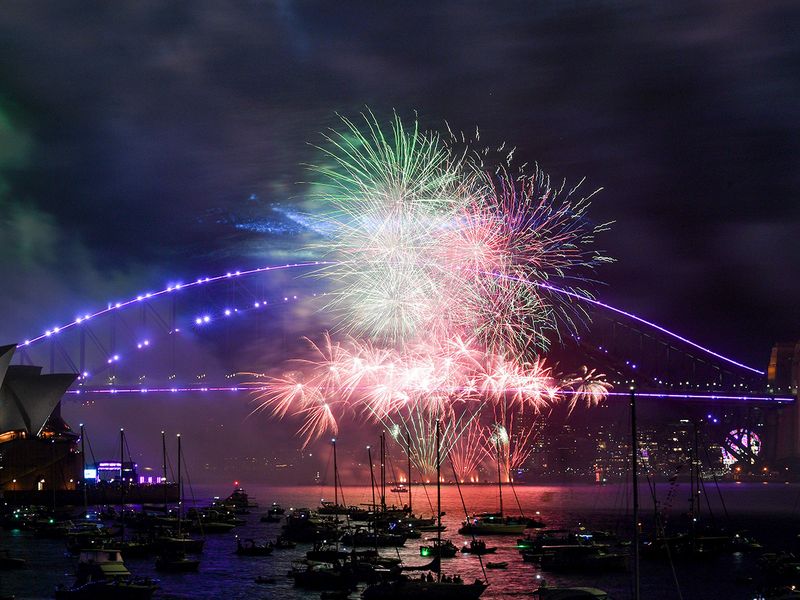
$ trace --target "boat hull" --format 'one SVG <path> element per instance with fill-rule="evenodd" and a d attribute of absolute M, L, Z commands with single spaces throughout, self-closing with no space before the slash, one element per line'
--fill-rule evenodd
<path fill-rule="evenodd" d="M 402 580 L 373 585 L 366 588 L 362 594 L 362 600 L 406 600 L 410 598 L 417 600 L 478 600 L 488 586 L 478 581 L 472 584 L 443 583 L 412 580 Z"/>

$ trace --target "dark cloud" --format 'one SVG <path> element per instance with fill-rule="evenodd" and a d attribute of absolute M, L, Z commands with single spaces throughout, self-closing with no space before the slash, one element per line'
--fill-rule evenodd
<path fill-rule="evenodd" d="M 28 179 L 19 182 L 28 199 L 82 239 L 100 263 L 172 260 L 189 268 L 206 260 L 266 257 L 276 245 L 288 251 L 294 243 L 283 233 L 258 227 L 275 214 L 255 217 L 247 200 L 254 193 L 267 205 L 301 203 L 308 174 L 299 166 L 315 157 L 308 143 L 335 120 L 335 110 L 351 114 L 367 105 L 386 115 L 393 107 L 408 115 L 416 108 L 426 124 L 469 130 L 478 125 L 486 142 L 510 141 L 521 160 L 538 161 L 554 175 L 606 188 L 594 208 L 598 220 L 615 219 L 618 225 L 601 243 L 621 262 L 607 273 L 613 299 L 695 333 L 761 361 L 773 339 L 798 336 L 797 316 L 787 313 L 773 331 L 754 330 L 752 352 L 725 337 L 751 317 L 749 310 L 774 311 L 769 301 L 731 310 L 731 322 L 718 320 L 717 297 L 741 297 L 740 282 L 726 275 L 719 261 L 741 260 L 741 255 L 719 256 L 716 246 L 733 224 L 798 224 L 798 79 L 792 75 L 800 49 L 790 25 L 798 9 L 790 2 L 759 5 L 713 2 L 656 5 L 627 2 L 486 5 L 455 3 L 386 5 L 267 2 L 199 2 L 101 7 L 89 1 L 66 9 L 53 2 L 16 4 L 0 20 L 0 45 L 5 61 L 0 77 L 3 92 L 28 109 L 36 144 Z M 754 248 L 747 262 L 730 265 L 736 272 L 762 264 L 797 265 L 798 245 Z M 691 286 L 692 310 L 684 310 L 685 286 Z M 658 282 L 673 281 L 676 298 Z M 651 298 L 649 288 L 665 292 Z"/>

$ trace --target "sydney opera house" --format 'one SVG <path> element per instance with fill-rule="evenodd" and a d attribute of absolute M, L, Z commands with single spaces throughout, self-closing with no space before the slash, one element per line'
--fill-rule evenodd
<path fill-rule="evenodd" d="M 76 378 L 76 374 L 41 374 L 42 367 L 10 364 L 16 349 L 15 345 L 0 346 L 0 492 L 59 490 L 76 490 L 83 464 L 77 443 L 79 436 L 61 419 L 60 404 L 63 395 Z"/>

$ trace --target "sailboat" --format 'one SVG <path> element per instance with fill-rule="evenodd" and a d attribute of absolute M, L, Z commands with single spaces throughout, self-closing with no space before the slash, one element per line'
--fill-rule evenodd
<path fill-rule="evenodd" d="M 723 529 L 701 523 L 701 494 L 705 488 L 701 472 L 701 462 L 699 452 L 699 435 L 697 422 L 694 422 L 694 440 L 690 460 L 690 490 L 688 520 L 689 530 L 668 535 L 657 511 L 655 515 L 656 533 L 650 540 L 643 542 L 641 550 L 644 557 L 652 559 L 663 559 L 672 560 L 685 559 L 692 560 L 715 557 L 724 553 L 731 553 L 750 549 L 757 545 L 749 538 L 740 534 L 730 534 Z M 709 503 L 709 513 L 711 508 Z"/>
<path fill-rule="evenodd" d="M 465 520 L 463 525 L 458 531 L 458 533 L 468 535 L 521 535 L 528 526 L 527 520 L 510 517 L 504 515 L 502 481 L 500 463 L 500 453 L 498 447 L 497 458 L 497 478 L 499 497 L 499 513 L 483 513 L 469 517 Z"/>
<path fill-rule="evenodd" d="M 196 559 L 191 559 L 187 558 L 184 548 L 175 548 L 175 546 L 163 549 L 156 560 L 155 568 L 160 571 L 180 572 L 197 571 L 199 567 L 200 561 Z M 178 530 L 177 534 L 179 539 L 181 538 L 182 515 L 184 502 L 181 472 L 182 455 L 181 448 L 181 436 L 177 433 L 178 449 L 178 482 L 180 497 L 180 505 L 178 515 Z"/>
<path fill-rule="evenodd" d="M 204 538 L 191 538 L 188 533 L 173 534 L 168 531 L 163 535 L 158 536 L 155 540 L 155 547 L 163 553 L 174 551 L 182 551 L 186 553 L 202 553 L 205 541 Z M 165 432 L 161 430 L 162 449 L 163 486 L 164 496 L 164 517 L 163 522 L 171 524 L 173 520 L 169 515 L 168 500 L 167 465 L 166 443 Z M 176 526 L 178 524 L 177 517 L 174 521 Z"/>
<path fill-rule="evenodd" d="M 130 558 L 148 556 L 151 552 L 153 548 L 152 544 L 148 541 L 140 539 L 132 539 L 126 540 L 125 535 L 125 497 L 126 485 L 123 475 L 123 470 L 126 444 L 124 431 L 121 427 L 120 432 L 120 505 L 119 509 L 120 515 L 120 532 L 121 538 L 119 542 L 114 542 L 113 548 L 120 551 L 124 558 Z"/>
<path fill-rule="evenodd" d="M 411 578 L 407 576 L 402 576 L 398 579 L 379 583 L 368 586 L 362 594 L 362 600 L 404 600 L 411 598 L 418 600 L 478 600 L 489 585 L 476 579 L 474 583 L 466 584 L 458 577 L 443 577 L 441 571 L 441 561 L 435 561 L 435 566 L 436 577 L 427 577 L 423 574 L 418 578 Z M 437 524 L 441 526 L 441 487 L 440 426 L 438 418 L 436 424 L 437 509 Z M 441 548 L 441 527 L 437 530 L 437 545 Z"/>
<path fill-rule="evenodd" d="M 633 509 L 632 513 L 633 537 L 633 554 L 632 559 L 633 565 L 633 587 L 632 600 L 641 600 L 640 579 L 639 514 L 638 463 L 639 440 L 637 427 L 635 390 L 632 386 L 630 391 L 631 427 L 631 463 L 633 490 Z M 534 591 L 534 597 L 540 600 L 580 600 L 584 599 L 609 600 L 606 592 L 598 588 L 576 587 L 550 587 L 541 579 L 539 588 Z"/>
<path fill-rule="evenodd" d="M 321 505 L 317 510 L 317 514 L 332 515 L 345 515 L 349 513 L 349 508 L 344 503 L 344 495 L 342 492 L 342 504 L 339 503 L 339 481 L 337 455 L 336 438 L 332 438 L 331 442 L 333 453 L 334 479 L 334 502 L 321 500 Z"/>

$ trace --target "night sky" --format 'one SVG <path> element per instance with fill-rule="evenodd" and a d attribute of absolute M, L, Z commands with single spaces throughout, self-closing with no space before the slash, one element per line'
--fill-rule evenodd
<path fill-rule="evenodd" d="M 384 119 L 394 110 L 436 129 L 480 130 L 483 142 L 516 145 L 518 161 L 537 162 L 554 177 L 602 189 L 590 211 L 595 220 L 616 222 L 597 244 L 618 261 L 600 272 L 599 298 L 643 315 L 736 358 L 764 368 L 773 342 L 799 339 L 800 234 L 800 37 L 796 36 L 800 7 L 796 2 L 490 2 L 290 2 L 193 0 L 185 2 L 21 2 L 4 5 L 0 21 L 0 268 L 0 343 L 18 341 L 80 311 L 183 277 L 273 263 L 296 257 L 311 233 L 291 217 L 304 203 L 309 175 L 302 165 L 315 160 L 319 133 L 337 122 L 336 112 L 352 116 L 369 107 Z"/>

